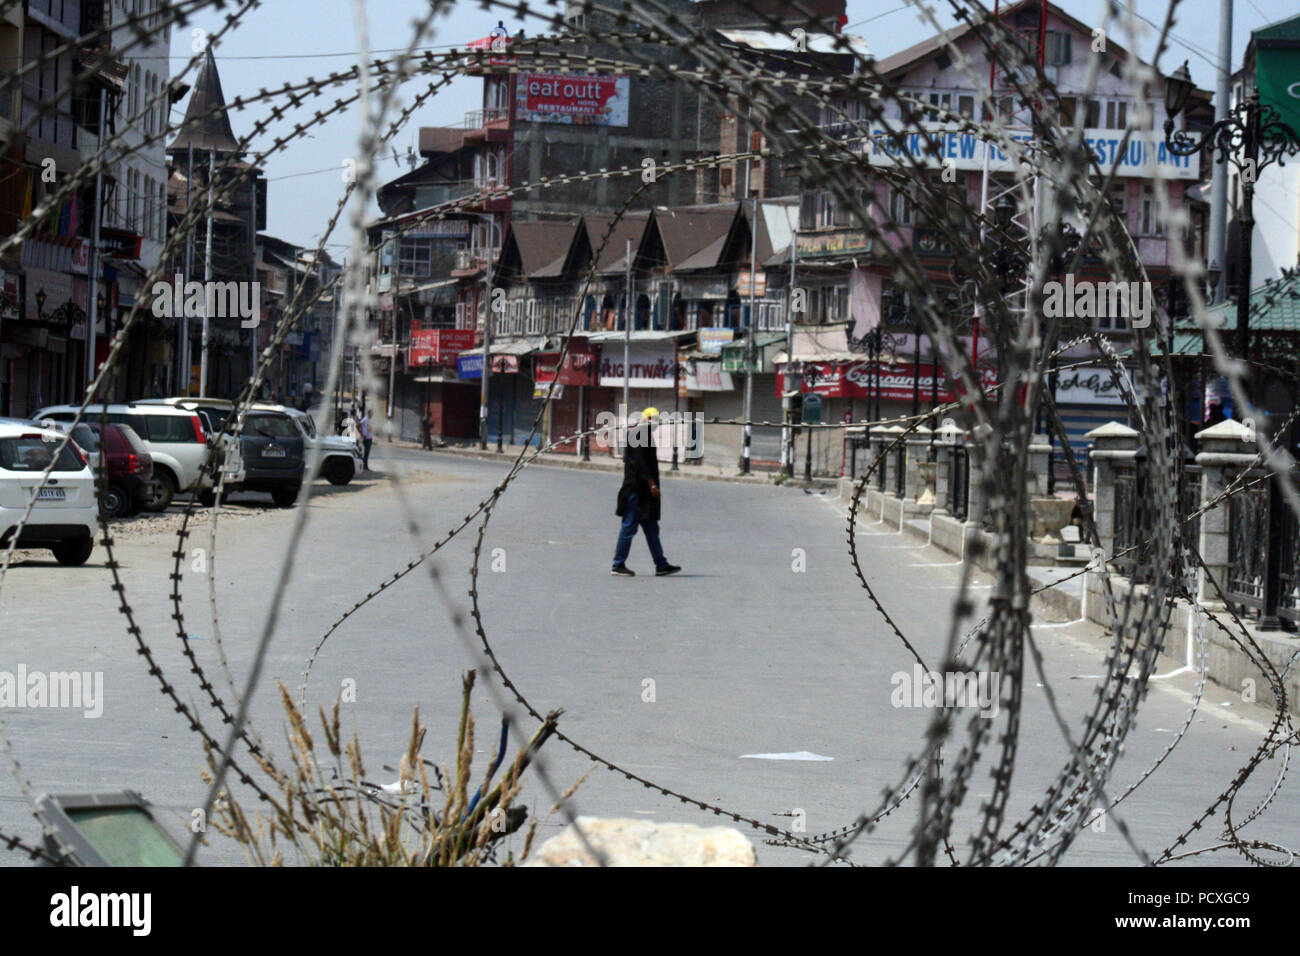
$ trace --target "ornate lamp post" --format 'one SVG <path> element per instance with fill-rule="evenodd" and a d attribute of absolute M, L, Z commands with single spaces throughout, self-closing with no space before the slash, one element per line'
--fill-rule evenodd
<path fill-rule="evenodd" d="M 1249 358 L 1249 305 L 1254 187 L 1260 171 L 1272 163 L 1284 164 L 1286 157 L 1300 153 L 1300 135 L 1282 120 L 1276 110 L 1259 102 L 1257 91 L 1250 89 L 1242 101 L 1233 108 L 1224 119 L 1212 125 L 1198 140 L 1185 131 L 1174 129 L 1174 120 L 1182 111 L 1194 87 L 1186 61 L 1175 73 L 1165 79 L 1165 104 L 1168 116 L 1164 126 L 1166 147 L 1177 156 L 1189 156 L 1208 150 L 1217 153 L 1216 162 L 1232 164 L 1239 174 L 1242 191 L 1240 212 L 1241 234 L 1241 254 L 1234 350 L 1243 361 Z"/>
<path fill-rule="evenodd" d="M 1241 102 L 1197 139 L 1174 129 L 1174 119 L 1181 112 L 1193 88 L 1187 61 L 1165 81 L 1165 103 L 1168 116 L 1165 125 L 1165 146 L 1175 155 L 1190 156 L 1210 149 L 1217 154 L 1216 162 L 1232 164 L 1239 174 L 1242 193 L 1240 212 L 1241 242 L 1234 351 L 1243 362 L 1249 360 L 1249 324 L 1254 188 L 1260 170 L 1272 163 L 1284 164 L 1286 157 L 1300 153 L 1300 135 L 1282 120 L 1276 110 L 1259 102 L 1257 92 L 1250 88 Z M 1259 630 L 1276 630 L 1282 627 L 1277 611 L 1281 592 L 1280 571 L 1284 547 L 1286 508 L 1278 491 L 1270 486 L 1268 500 L 1268 525 L 1265 560 L 1263 605 L 1258 624 Z M 1252 416 L 1257 392 L 1248 370 L 1243 384 L 1249 404 L 1240 417 Z"/>

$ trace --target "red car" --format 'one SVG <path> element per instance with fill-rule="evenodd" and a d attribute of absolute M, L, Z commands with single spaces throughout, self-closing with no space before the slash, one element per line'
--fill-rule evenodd
<path fill-rule="evenodd" d="M 104 426 L 105 441 L 100 439 L 100 421 L 82 421 L 72 429 L 72 439 L 85 453 L 96 476 L 101 510 L 109 517 L 129 517 L 139 513 L 152 497 L 153 459 L 137 433 L 129 426 L 110 423 Z M 99 469 L 101 454 L 103 458 L 104 473 L 101 478 Z"/>

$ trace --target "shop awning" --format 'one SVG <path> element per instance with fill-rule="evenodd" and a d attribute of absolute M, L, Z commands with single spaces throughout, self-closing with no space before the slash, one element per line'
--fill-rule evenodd
<path fill-rule="evenodd" d="M 515 339 L 496 341 L 492 341 L 490 345 L 490 354 L 495 355 L 506 355 L 519 357 L 531 354 L 539 351 L 545 347 L 545 339 L 540 337 L 535 339 Z M 482 345 L 474 348 L 464 350 L 458 354 L 465 355 L 476 355 L 481 356 L 483 352 Z"/>
<path fill-rule="evenodd" d="M 693 331 L 635 330 L 630 334 L 630 341 L 634 343 L 643 342 L 654 342 L 688 337 L 697 334 Z M 593 333 L 588 336 L 588 342 L 597 343 L 622 342 L 628 334 L 623 331 L 605 331 Z"/>

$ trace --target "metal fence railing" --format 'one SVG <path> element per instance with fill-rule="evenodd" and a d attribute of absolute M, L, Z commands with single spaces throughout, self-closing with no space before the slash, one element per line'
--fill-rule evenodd
<path fill-rule="evenodd" d="M 950 465 L 947 486 L 947 496 L 946 507 L 949 513 L 959 520 L 966 520 L 969 510 L 969 455 L 966 447 L 961 444 L 954 444 L 950 452 Z"/>
<path fill-rule="evenodd" d="M 1199 552 L 1201 521 L 1200 517 L 1188 521 L 1188 516 L 1196 513 L 1201 507 L 1202 496 L 1201 481 L 1202 477 L 1201 466 L 1187 464 L 1182 468 L 1179 492 L 1179 512 L 1178 516 L 1179 540 L 1182 547 L 1181 562 L 1183 597 L 1194 598 L 1197 592 L 1198 566 L 1192 555 Z"/>
<path fill-rule="evenodd" d="M 1113 562 L 1120 573 L 1133 579 L 1136 583 L 1143 564 L 1135 548 L 1143 539 L 1141 532 L 1144 514 L 1140 497 L 1140 466 L 1136 462 L 1131 465 L 1116 466 L 1114 473 L 1114 531 Z"/>
<path fill-rule="evenodd" d="M 1229 566 L 1227 586 L 1228 599 L 1242 613 L 1259 613 L 1264 607 L 1268 543 L 1268 499 L 1270 488 L 1269 482 L 1257 482 L 1244 487 L 1229 499 Z M 1258 477 L 1253 472 L 1249 478 Z"/>

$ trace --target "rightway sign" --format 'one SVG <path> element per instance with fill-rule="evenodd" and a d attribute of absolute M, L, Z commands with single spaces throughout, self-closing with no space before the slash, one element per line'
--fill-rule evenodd
<path fill-rule="evenodd" d="M 989 169 L 993 172 L 1014 171 L 1016 164 L 1011 156 L 971 132 L 948 128 L 941 124 L 923 124 L 929 139 L 939 144 L 938 158 L 928 152 L 927 137 L 916 131 L 892 131 L 874 128 L 870 139 L 862 144 L 872 165 L 895 166 L 904 158 L 935 168 L 946 165 L 963 170 L 983 170 L 985 150 L 989 150 Z M 1125 144 L 1123 130 L 1105 129 L 1085 129 L 1083 143 L 1104 174 L 1115 168 L 1116 176 L 1151 178 L 1159 168 L 1166 178 L 1196 180 L 1199 174 L 1199 163 L 1194 156 L 1176 156 L 1168 150 L 1160 133 L 1133 131 Z M 1026 144 L 1033 142 L 1032 133 L 1010 133 L 1010 139 Z"/>

